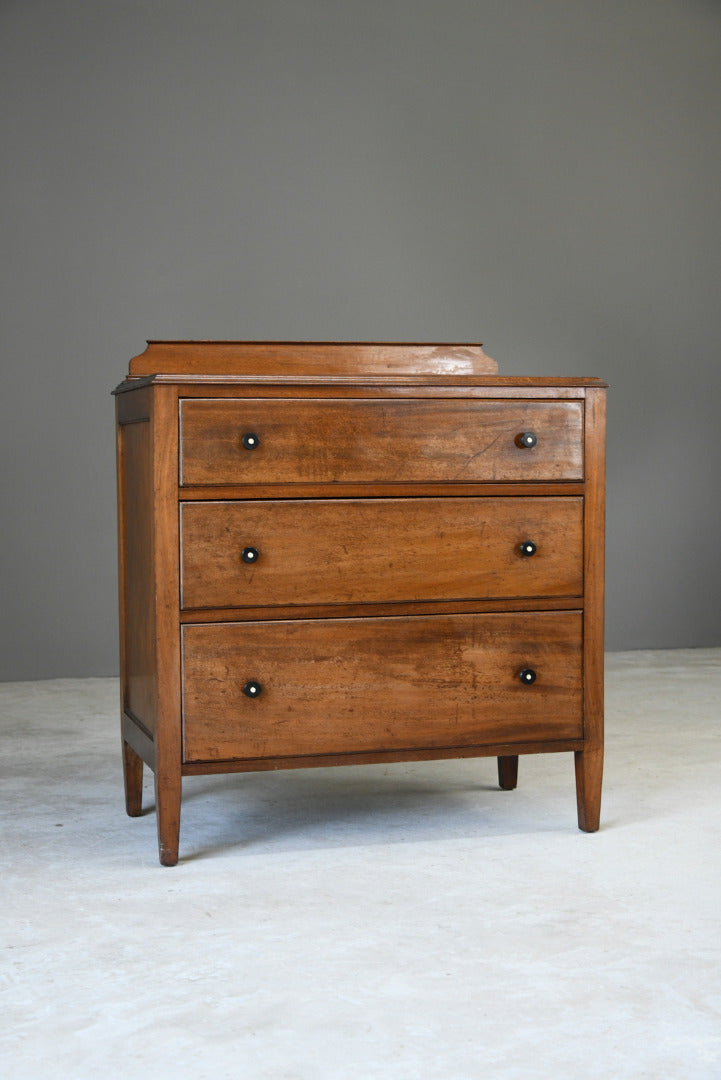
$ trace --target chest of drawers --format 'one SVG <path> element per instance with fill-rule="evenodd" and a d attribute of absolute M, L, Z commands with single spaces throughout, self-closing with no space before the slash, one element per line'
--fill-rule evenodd
<path fill-rule="evenodd" d="M 503 378 L 480 346 L 212 342 L 150 342 L 115 392 L 117 417 L 122 741 L 127 812 L 140 814 L 143 762 L 154 771 L 160 863 L 177 863 L 183 775 L 474 756 L 496 756 L 500 787 L 515 788 L 519 754 L 557 751 L 574 752 L 579 827 L 598 829 L 603 755 L 603 559 L 605 384 L 596 379 Z"/>

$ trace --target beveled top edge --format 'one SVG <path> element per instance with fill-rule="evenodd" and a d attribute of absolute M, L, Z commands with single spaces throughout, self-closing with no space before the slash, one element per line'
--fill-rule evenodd
<path fill-rule="evenodd" d="M 399 388 L 463 388 L 484 387 L 489 389 L 524 388 L 537 391 L 547 387 L 557 393 L 564 388 L 580 391 L 586 388 L 607 388 L 609 384 L 597 377 L 523 376 L 488 375 L 484 376 L 392 375 L 379 376 L 355 375 L 222 375 L 153 373 L 149 375 L 125 378 L 111 393 L 116 394 L 154 384 L 209 387 L 217 386 L 257 388 L 260 392 L 263 387 L 298 387 L 333 388 L 372 387 L 386 389 L 390 392 Z"/>
<path fill-rule="evenodd" d="M 157 374 L 187 375 L 306 376 L 340 376 L 481 375 L 497 373 L 497 363 L 484 352 L 480 344 L 471 343 L 311 342 L 150 340 L 144 353 L 130 359 L 129 377 Z"/>

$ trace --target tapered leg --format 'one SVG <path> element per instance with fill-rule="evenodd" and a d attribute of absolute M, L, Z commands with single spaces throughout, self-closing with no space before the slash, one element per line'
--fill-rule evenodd
<path fill-rule="evenodd" d="M 515 789 L 517 785 L 518 765 L 518 754 L 511 756 L 500 756 L 497 758 L 498 772 L 498 780 L 500 788 L 504 790 L 510 790 Z"/>
<path fill-rule="evenodd" d="M 127 742 L 123 741 L 123 767 L 126 809 L 128 815 L 132 817 L 141 815 L 142 809 L 143 760 L 132 748 Z"/>
<path fill-rule="evenodd" d="M 155 778 L 156 809 L 160 863 L 165 866 L 173 866 L 177 864 L 178 858 L 181 798 L 181 775 L 161 778 L 156 771 Z"/>
<path fill-rule="evenodd" d="M 603 746 L 575 752 L 575 770 L 578 816 L 578 824 L 580 829 L 587 832 L 593 832 L 598 830 L 600 822 L 600 812 L 603 764 Z"/>

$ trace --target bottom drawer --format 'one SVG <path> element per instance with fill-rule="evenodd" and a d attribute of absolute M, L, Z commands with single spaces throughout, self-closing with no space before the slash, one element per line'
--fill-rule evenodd
<path fill-rule="evenodd" d="M 185 625 L 183 629 L 183 683 L 184 757 L 186 762 L 447 747 L 582 737 L 582 628 L 580 611 L 468 615 L 446 615 Z M 519 673 L 531 668 L 536 678 L 524 684 Z"/>
<path fill-rule="evenodd" d="M 447 615 L 395 618 L 298 620 L 294 621 L 188 624 L 182 628 L 183 694 L 183 734 L 186 762 L 461 746 L 582 738 L 582 624 L 580 611 L 535 611 L 494 615 Z M 528 668 L 536 674 L 532 683 L 523 683 L 519 673 Z"/>

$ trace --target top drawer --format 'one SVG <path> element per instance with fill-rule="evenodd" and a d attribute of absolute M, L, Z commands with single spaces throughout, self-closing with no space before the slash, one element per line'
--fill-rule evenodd
<path fill-rule="evenodd" d="M 181 485 L 355 482 L 470 482 L 583 479 L 583 404 L 575 401 L 498 401 L 458 399 L 299 399 L 185 399 L 181 401 Z M 536 443 L 525 448 L 520 436 L 531 432 Z"/>

